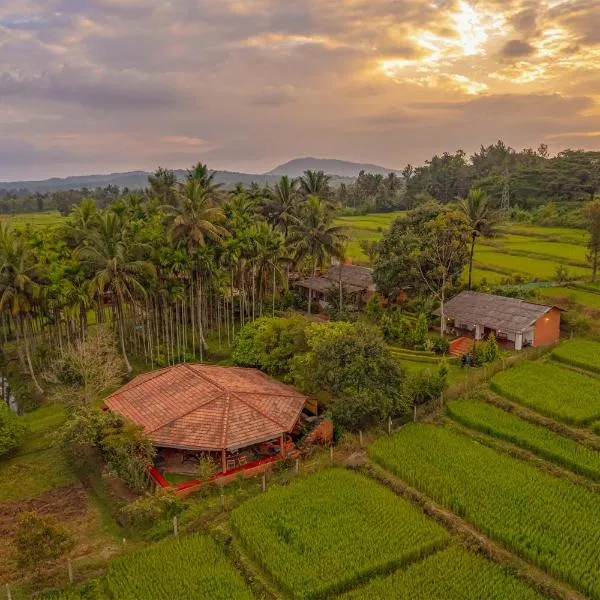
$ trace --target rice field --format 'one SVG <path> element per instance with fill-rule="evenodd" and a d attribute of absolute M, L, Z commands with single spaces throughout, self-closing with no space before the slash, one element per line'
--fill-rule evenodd
<path fill-rule="evenodd" d="M 490 285 L 500 285 L 505 279 L 519 276 L 526 281 L 550 281 L 555 279 L 556 269 L 562 264 L 567 268 L 570 279 L 581 278 L 589 278 L 591 271 L 587 266 L 586 249 L 587 233 L 583 230 L 559 228 L 547 228 L 508 223 L 501 228 L 499 236 L 489 239 L 483 239 L 476 249 L 473 276 L 474 283 L 478 283 L 484 279 Z M 379 241 L 395 217 L 403 212 L 396 212 L 354 216 L 339 217 L 335 220 L 335 224 L 344 226 L 349 239 L 347 246 L 347 254 L 355 263 L 368 264 L 368 259 L 360 247 L 360 240 Z M 530 255 L 511 254 L 511 252 L 527 253 Z"/>
<path fill-rule="evenodd" d="M 584 488 L 541 471 L 527 463 L 500 453 L 473 440 L 438 426 L 416 424 L 407 426 L 394 436 L 380 438 L 370 448 L 370 456 L 381 465 L 469 522 L 482 532 L 548 573 L 572 585 L 592 598 L 600 599 L 600 496 Z"/>
<path fill-rule="evenodd" d="M 384 487 L 361 475 L 343 469 L 331 469 L 298 479 L 285 487 L 273 487 L 265 493 L 247 501 L 232 512 L 231 523 L 235 532 L 250 555 L 259 562 L 283 592 L 297 599 L 319 598 L 345 589 L 377 574 L 422 558 L 446 545 L 450 539 L 448 533 L 416 508 Z"/>
<path fill-rule="evenodd" d="M 570 370 L 549 362 L 537 361 L 523 363 L 517 366 L 498 373 L 492 378 L 490 385 L 493 390 L 506 398 L 547 416 L 575 426 L 584 426 L 600 418 L 600 380 L 584 374 Z"/>
<path fill-rule="evenodd" d="M 600 373 L 600 342 L 584 339 L 575 339 L 563 343 L 552 351 L 552 358 L 558 361 L 580 368 Z"/>
<path fill-rule="evenodd" d="M 506 572 L 502 567 L 486 559 L 456 547 L 451 547 L 397 571 L 391 575 L 374 578 L 365 585 L 341 596 L 340 600 L 480 600 L 541 600 L 543 597 L 527 585 Z"/>
<path fill-rule="evenodd" d="M 110 597 L 122 600 L 187 600 L 191 598 L 202 600 L 229 600 L 233 598 L 241 600 L 250 600 L 254 598 L 242 577 L 229 562 L 221 549 L 214 540 L 205 535 L 195 534 L 154 544 L 138 552 L 122 555 L 112 561 L 105 579 L 106 588 Z"/>
<path fill-rule="evenodd" d="M 569 438 L 564 437 L 553 432 L 545 427 L 533 424 L 499 408 L 482 401 L 474 400 L 459 400 L 448 404 L 447 411 L 452 418 L 467 427 L 480 431 L 493 437 L 507 441 L 526 449 L 548 460 L 575 472 L 595 480 L 600 480 L 600 453 L 586 447 Z"/>
<path fill-rule="evenodd" d="M 481 245 L 478 249 L 476 247 L 474 259 L 479 269 L 489 267 L 503 271 L 509 276 L 519 274 L 529 280 L 551 280 L 555 278 L 556 269 L 562 264 L 558 261 L 502 253 L 502 248 L 492 249 L 488 246 Z M 586 267 L 569 265 L 565 265 L 568 270 L 569 277 L 574 278 L 584 278 L 591 276 L 591 270 Z"/>
<path fill-rule="evenodd" d="M 8 220 L 12 226 L 18 229 L 22 229 L 29 226 L 34 229 L 39 229 L 59 225 L 66 219 L 57 211 L 48 211 L 44 212 L 20 213 L 4 217 L 0 220 Z"/>

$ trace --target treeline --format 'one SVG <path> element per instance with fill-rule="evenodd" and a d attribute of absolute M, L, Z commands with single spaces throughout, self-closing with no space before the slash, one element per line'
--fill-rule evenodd
<path fill-rule="evenodd" d="M 29 374 L 39 394 L 43 391 L 40 375 L 86 336 L 91 324 L 109 323 L 116 332 L 119 348 L 129 372 L 133 358 L 151 367 L 204 358 L 210 334 L 218 345 L 231 344 L 239 327 L 263 314 L 269 314 L 290 305 L 289 282 L 291 272 L 299 276 L 313 273 L 333 257 L 342 258 L 345 238 L 340 228 L 332 225 L 334 210 L 328 176 L 308 171 L 296 181 L 283 177 L 272 190 L 239 186 L 227 192 L 216 183 L 205 165 L 199 164 L 189 170 L 185 182 L 176 182 L 171 171 L 159 169 L 151 178 L 146 192 L 123 194 L 103 210 L 91 198 L 74 207 L 63 226 L 23 232 L 12 229 L 8 221 L 0 225 L 0 320 L 5 349 L 14 342 L 21 369 Z"/>

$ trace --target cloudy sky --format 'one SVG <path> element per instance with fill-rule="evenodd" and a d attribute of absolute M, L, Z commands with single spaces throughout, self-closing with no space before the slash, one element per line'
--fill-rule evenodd
<path fill-rule="evenodd" d="M 289 158 L 308 155 L 374 162 L 393 167 L 419 163 L 436 152 L 463 148 L 468 151 L 501 138 L 517 149 L 546 142 L 551 148 L 600 148 L 600 0 L 171 0 L 0 0 L 0 180 L 17 179 L 154 168 L 158 165 L 181 168 L 201 159 L 214 168 L 262 172 Z"/>

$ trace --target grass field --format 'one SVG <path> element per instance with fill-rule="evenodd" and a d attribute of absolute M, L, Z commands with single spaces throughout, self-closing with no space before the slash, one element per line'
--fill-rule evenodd
<path fill-rule="evenodd" d="M 66 219 L 57 211 L 50 211 L 46 212 L 21 213 L 8 216 L 3 220 L 8 220 L 14 227 L 20 229 L 29 226 L 35 229 L 59 225 Z"/>
<path fill-rule="evenodd" d="M 578 339 L 565 342 L 553 350 L 551 355 L 554 359 L 576 367 L 600 373 L 600 342 L 583 339 Z"/>
<path fill-rule="evenodd" d="M 470 428 L 480 431 L 489 435 L 512 443 L 566 468 L 595 480 L 600 480 L 600 453 L 592 450 L 570 439 L 557 434 L 545 427 L 533 424 L 503 410 L 482 401 L 472 400 L 460 400 L 448 403 L 447 410 L 452 418 Z"/>
<path fill-rule="evenodd" d="M 600 380 L 559 366 L 548 362 L 539 361 L 524 363 L 496 374 L 489 383 L 493 390 L 511 400 L 547 416 L 569 424 L 582 426 L 600 419 Z"/>
<path fill-rule="evenodd" d="M 445 545 L 450 540 L 447 532 L 410 504 L 394 495 L 391 491 L 360 475 L 342 469 L 332 469 L 299 479 L 284 487 L 272 488 L 266 493 L 251 499 L 234 510 L 231 516 L 232 526 L 247 550 L 266 570 L 281 589 L 292 597 L 300 599 L 322 597 L 355 584 L 369 576 L 416 560 Z"/>
<path fill-rule="evenodd" d="M 173 539 L 155 544 L 136 553 L 124 555 L 112 561 L 106 579 L 106 587 L 110 597 L 122 600 L 187 600 L 192 598 L 200 600 L 229 600 L 233 598 L 241 600 L 252 600 L 253 596 L 241 576 L 228 561 L 219 545 L 206 535 L 192 535 L 178 539 Z"/>
<path fill-rule="evenodd" d="M 450 547 L 390 575 L 376 578 L 365 585 L 341 596 L 339 600 L 523 600 L 540 600 L 544 597 L 509 574 L 500 566 L 480 556 L 477 556 L 457 547 Z"/>
<path fill-rule="evenodd" d="M 471 523 L 484 533 L 549 573 L 569 583 L 593 598 L 600 599 L 600 554 L 597 549 L 600 538 L 600 502 L 597 494 L 541 471 L 527 463 L 499 453 L 475 441 L 437 426 L 419 424 L 406 426 L 397 435 L 379 438 L 370 448 L 370 456 L 384 467 Z"/>

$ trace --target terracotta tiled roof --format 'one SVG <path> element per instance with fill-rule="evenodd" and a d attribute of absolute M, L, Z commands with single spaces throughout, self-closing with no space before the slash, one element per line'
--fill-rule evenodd
<path fill-rule="evenodd" d="M 257 370 L 196 364 L 181 364 L 136 377 L 108 398 L 104 403 L 109 409 L 142 426 L 146 434 L 157 446 L 199 450 L 211 450 L 234 449 L 274 438 L 293 429 L 307 398 L 292 387 L 280 383 Z"/>

